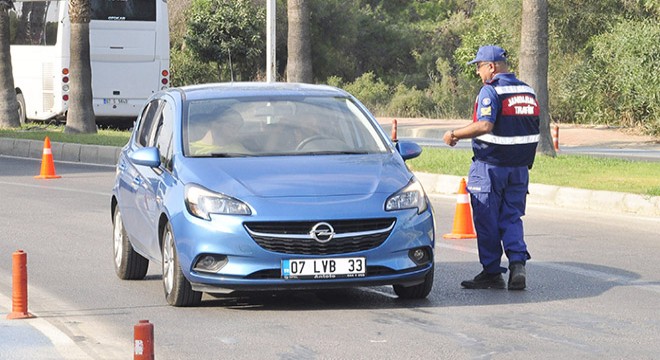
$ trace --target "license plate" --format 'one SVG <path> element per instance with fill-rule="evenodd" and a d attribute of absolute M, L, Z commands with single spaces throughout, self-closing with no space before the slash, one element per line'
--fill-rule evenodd
<path fill-rule="evenodd" d="M 282 277 L 285 279 L 326 279 L 345 278 L 364 277 L 366 274 L 366 259 L 363 257 L 357 257 L 353 258 L 296 259 L 282 260 Z"/>
<path fill-rule="evenodd" d="M 118 98 L 103 98 L 104 104 L 126 104 L 128 103 L 128 99 Z"/>

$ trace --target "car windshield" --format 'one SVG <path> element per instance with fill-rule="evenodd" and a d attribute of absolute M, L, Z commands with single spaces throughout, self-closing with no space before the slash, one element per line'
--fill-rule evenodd
<path fill-rule="evenodd" d="M 324 155 L 382 153 L 387 152 L 389 148 L 375 126 L 359 108 L 349 98 L 333 97 L 321 97 L 284 96 L 280 97 L 196 100 L 189 102 L 183 124 L 183 140 L 185 156 L 197 157 L 277 156 L 284 155 Z"/>

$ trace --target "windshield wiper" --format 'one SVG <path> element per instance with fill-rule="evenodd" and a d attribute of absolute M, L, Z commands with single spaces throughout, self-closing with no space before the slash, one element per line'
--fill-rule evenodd
<path fill-rule="evenodd" d="M 254 155 L 242 153 L 231 153 L 223 152 L 221 153 L 213 153 L 206 155 L 202 156 L 204 157 L 221 158 L 247 157 L 251 157 Z"/>

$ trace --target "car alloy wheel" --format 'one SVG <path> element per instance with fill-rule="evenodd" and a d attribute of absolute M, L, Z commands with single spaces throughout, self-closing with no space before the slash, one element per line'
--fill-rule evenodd
<path fill-rule="evenodd" d="M 192 290 L 191 284 L 182 273 L 177 254 L 175 244 L 173 233 L 169 222 L 165 227 L 162 237 L 162 263 L 163 283 L 166 299 L 169 304 L 177 307 L 194 306 L 198 305 L 201 301 L 202 293 Z"/>
<path fill-rule="evenodd" d="M 126 280 L 137 280 L 145 278 L 148 268 L 149 261 L 134 250 L 130 242 L 124 226 L 120 211 L 116 205 L 113 218 L 113 243 L 114 265 L 117 276 L 121 279 Z"/>

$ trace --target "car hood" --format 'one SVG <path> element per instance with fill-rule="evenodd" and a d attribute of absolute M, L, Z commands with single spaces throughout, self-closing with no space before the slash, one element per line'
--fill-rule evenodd
<path fill-rule="evenodd" d="M 411 175 L 400 158 L 393 154 L 371 154 L 365 155 L 282 156 L 278 157 L 232 158 L 185 158 L 186 166 L 179 168 L 181 180 L 185 183 L 193 182 L 215 191 L 234 196 L 289 197 L 364 195 L 377 192 L 392 193 L 402 188 L 409 182 Z"/>

